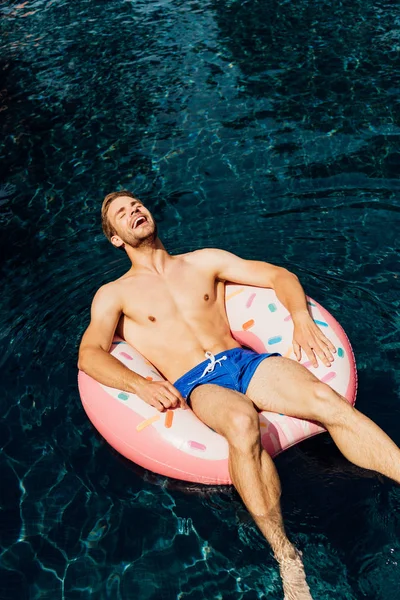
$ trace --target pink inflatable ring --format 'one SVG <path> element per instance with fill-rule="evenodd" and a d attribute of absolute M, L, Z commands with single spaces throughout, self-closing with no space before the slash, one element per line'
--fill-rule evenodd
<path fill-rule="evenodd" d="M 231 484 L 228 469 L 228 446 L 225 439 L 202 423 L 191 410 L 176 409 L 161 413 L 135 395 L 102 385 L 84 373 L 79 371 L 78 383 L 83 406 L 93 425 L 114 449 L 127 458 L 149 470 L 167 476 L 188 481 L 209 484 Z M 242 344 L 260 352 L 279 352 L 285 357 L 295 359 L 292 347 L 293 324 L 287 310 L 278 300 L 273 290 L 240 285 L 226 284 L 225 295 L 227 314 L 233 336 Z M 321 381 L 327 382 L 351 403 L 355 402 L 357 378 L 354 356 L 346 334 L 337 321 L 321 306 L 308 298 L 311 316 L 338 349 L 330 369 L 320 363 L 318 368 L 311 369 Z M 259 415 L 262 444 L 272 457 L 301 441 L 324 431 L 321 427 L 311 422 L 264 411 Z M 149 379 L 161 380 L 162 376 L 140 353 L 119 338 L 115 337 L 110 352 L 130 369 Z M 311 367 L 303 352 L 302 364 L 307 368 Z"/>

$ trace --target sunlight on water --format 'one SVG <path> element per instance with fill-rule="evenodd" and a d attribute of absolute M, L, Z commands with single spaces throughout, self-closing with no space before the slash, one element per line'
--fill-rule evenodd
<path fill-rule="evenodd" d="M 297 273 L 308 292 L 340 319 L 353 344 L 359 370 L 358 406 L 400 444 L 399 374 L 400 278 L 398 232 L 400 228 L 398 90 L 400 24 L 395 5 L 377 2 L 315 3 L 157 0 L 82 0 L 32 0 L 20 3 L 1 3 L 0 105 L 1 137 L 0 219 L 3 284 L 1 323 L 3 381 L 1 435 L 1 564 L 4 599 L 106 598 L 119 599 L 280 599 L 282 592 L 277 565 L 234 490 L 180 484 L 146 472 L 118 456 L 93 429 L 81 407 L 76 380 L 77 346 L 88 321 L 90 301 L 98 286 L 122 274 L 128 265 L 122 253 L 114 252 L 100 231 L 99 206 L 104 195 L 118 187 L 128 187 L 146 202 L 158 221 L 161 240 L 172 254 L 207 246 L 221 247 L 245 257 L 281 264 Z M 288 533 L 302 551 L 309 584 L 315 599 L 385 600 L 396 597 L 399 577 L 400 494 L 396 485 L 347 464 L 325 435 L 290 450 L 276 460 L 282 480 L 284 514 Z"/>

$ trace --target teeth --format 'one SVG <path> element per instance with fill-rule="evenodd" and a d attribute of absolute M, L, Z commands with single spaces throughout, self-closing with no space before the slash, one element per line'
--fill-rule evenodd
<path fill-rule="evenodd" d="M 146 218 L 144 217 L 140 217 L 135 221 L 134 226 L 135 229 L 138 225 L 139 224 L 143 221 L 144 223 L 146 220 Z"/>

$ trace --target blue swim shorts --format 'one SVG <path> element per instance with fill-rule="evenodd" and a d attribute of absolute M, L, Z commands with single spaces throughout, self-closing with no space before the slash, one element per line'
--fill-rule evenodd
<path fill-rule="evenodd" d="M 177 380 L 173 385 L 189 402 L 189 397 L 194 388 L 202 384 L 211 383 L 226 388 L 238 391 L 245 394 L 251 379 L 258 365 L 266 358 L 273 356 L 282 356 L 278 353 L 266 353 L 260 354 L 250 349 L 240 347 L 231 349 L 214 355 L 210 352 L 205 353 L 207 360 L 203 361 Z"/>

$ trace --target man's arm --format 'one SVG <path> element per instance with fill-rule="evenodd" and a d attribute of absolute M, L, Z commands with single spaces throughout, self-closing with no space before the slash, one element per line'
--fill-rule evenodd
<path fill-rule="evenodd" d="M 307 356 L 314 366 L 318 366 L 317 355 L 328 367 L 333 359 L 332 353 L 336 350 L 333 345 L 313 321 L 308 310 L 306 295 L 297 276 L 286 269 L 261 261 L 245 260 L 229 252 L 217 249 L 203 249 L 203 258 L 214 271 L 216 277 L 223 281 L 274 289 L 277 297 L 290 313 L 294 323 L 293 347 L 297 359 L 301 361 L 301 348 L 303 348 Z"/>
<path fill-rule="evenodd" d="M 122 312 L 122 308 L 112 287 L 106 285 L 99 289 L 94 298 L 91 309 L 91 321 L 82 338 L 79 350 L 78 368 L 86 373 L 102 384 L 134 393 L 135 384 L 141 377 L 130 370 L 117 359 L 111 355 L 109 351 L 118 322 Z"/>
<path fill-rule="evenodd" d="M 305 293 L 296 275 L 284 268 L 276 266 L 266 262 L 243 259 L 227 251 L 216 249 L 205 249 L 203 252 L 207 254 L 206 259 L 215 271 L 216 277 L 221 280 L 236 283 L 274 289 L 278 298 L 294 318 L 299 314 L 304 313 L 309 315 Z"/>
<path fill-rule="evenodd" d="M 136 394 L 146 402 L 161 412 L 179 405 L 183 408 L 187 408 L 186 403 L 178 391 L 167 381 L 155 381 L 151 382 L 129 369 L 116 358 L 109 353 L 110 348 L 119 319 L 122 313 L 122 306 L 115 288 L 109 284 L 99 289 L 94 298 L 91 310 L 91 321 L 83 336 L 79 349 L 78 368 L 102 384 Z"/>

